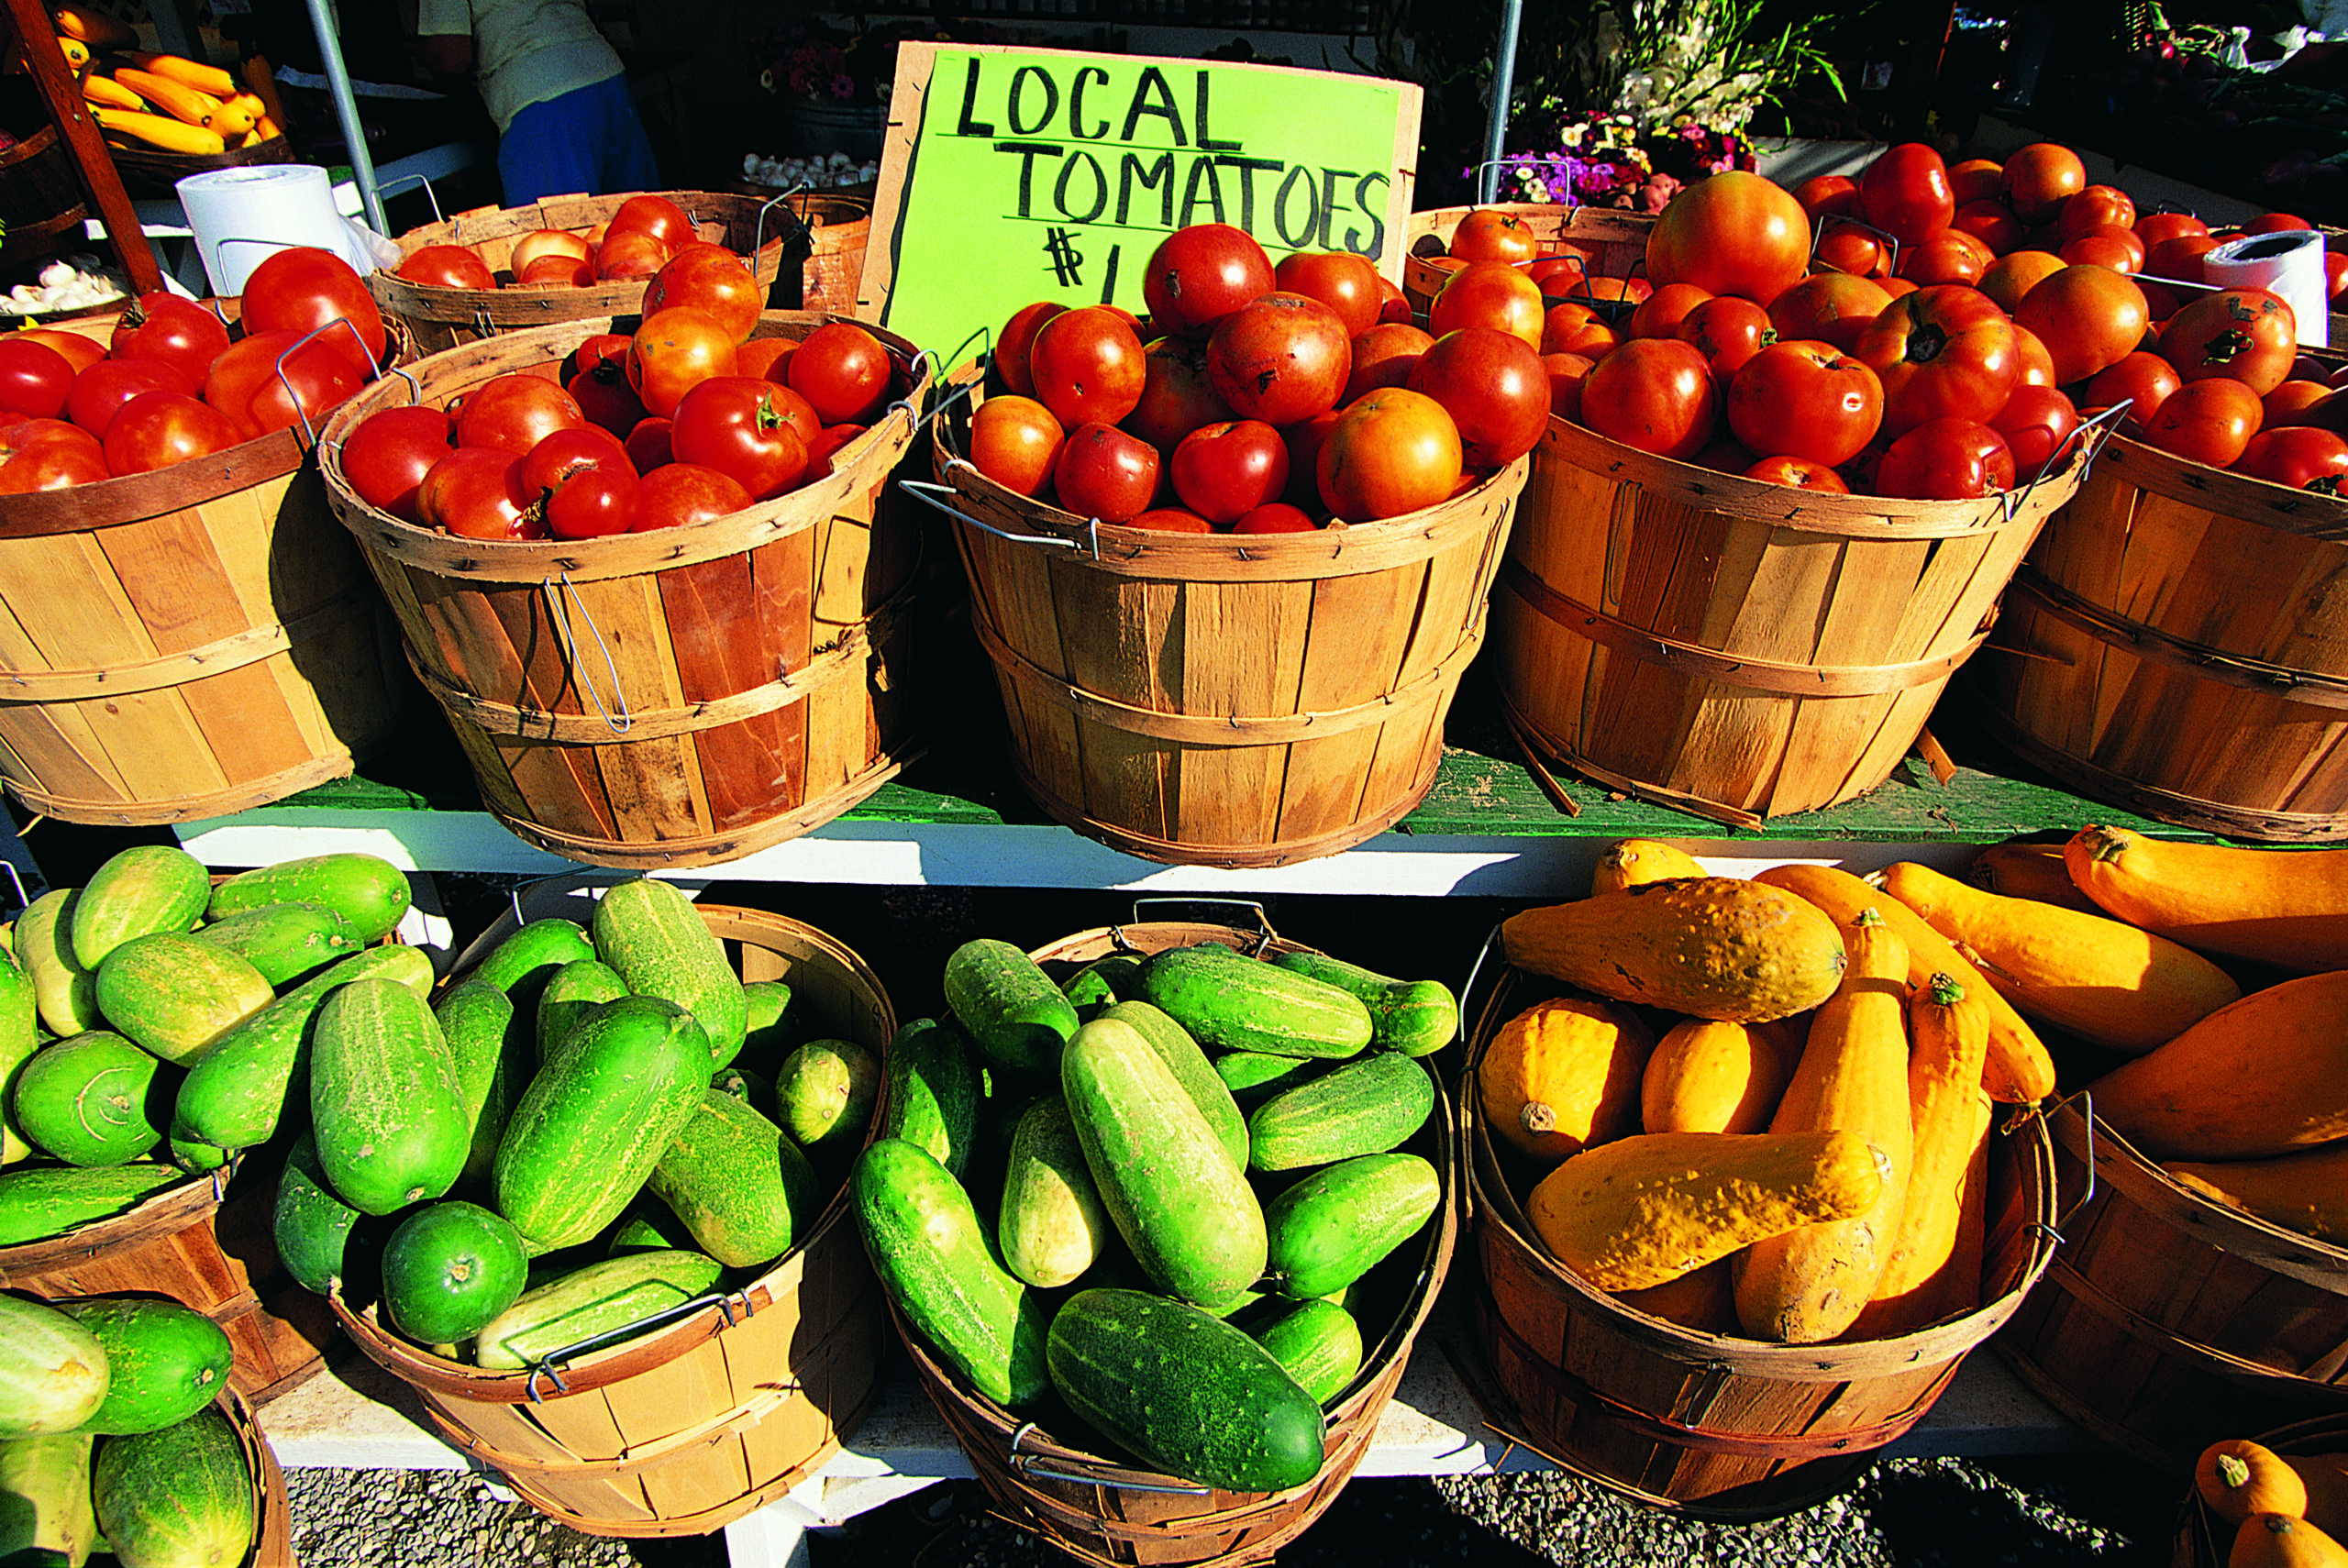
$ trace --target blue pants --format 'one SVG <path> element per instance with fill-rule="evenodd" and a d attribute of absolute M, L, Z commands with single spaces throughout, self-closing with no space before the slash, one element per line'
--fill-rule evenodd
<path fill-rule="evenodd" d="M 526 205 L 548 196 L 572 193 L 597 195 L 662 189 L 660 176 L 623 73 L 527 106 L 516 114 L 500 139 L 497 160 L 507 206 Z"/>

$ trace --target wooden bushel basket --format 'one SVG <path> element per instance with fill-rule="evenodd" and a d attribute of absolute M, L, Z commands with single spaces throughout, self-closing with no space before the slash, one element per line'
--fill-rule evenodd
<path fill-rule="evenodd" d="M 1587 277 L 1623 278 L 1644 274 L 1646 245 L 1656 216 L 1615 208 L 1531 203 L 1495 203 L 1489 208 L 1517 217 L 1533 230 L 1542 254 L 1576 253 L 1584 257 Z M 1477 207 L 1456 206 L 1414 212 L 1406 224 L 1403 292 L 1413 311 L 1423 315 L 1452 273 L 1433 259 L 1446 255 L 1451 237 L 1462 219 Z M 1581 296 L 1587 290 L 1546 284 L 1544 292 L 1560 298 Z"/>
<path fill-rule="evenodd" d="M 1969 1352 L 2010 1318 L 2055 1251 L 2054 1151 L 2042 1116 L 2017 1110 L 1993 1135 L 1981 1308 L 1899 1337 L 1794 1346 L 1702 1332 L 1639 1311 L 1566 1269 L 1540 1242 L 1511 1187 L 1482 1115 L 1475 1073 L 1494 1035 L 1519 1010 L 1555 991 L 1509 968 L 1485 1005 L 1459 1090 L 1468 1229 L 1479 1266 L 1469 1303 L 1482 1364 L 1462 1366 L 1494 1430 L 1570 1472 L 1634 1499 L 1712 1521 L 1745 1522 L 1783 1516 L 1847 1489 L 1872 1463 L 1873 1451 L 1899 1439 L 1927 1413 Z"/>
<path fill-rule="evenodd" d="M 47 1299 L 130 1292 L 165 1294 L 212 1320 L 227 1335 L 235 1356 L 228 1386 L 258 1404 L 296 1386 L 320 1369 L 334 1330 L 326 1304 L 286 1275 L 273 1243 L 274 1178 L 231 1180 L 233 1167 L 168 1187 L 117 1216 L 87 1223 L 57 1237 L 0 1249 L 0 1288 L 24 1291 Z"/>
<path fill-rule="evenodd" d="M 2025 1381 L 2073 1422 L 2147 1464 L 2181 1476 L 2209 1441 L 2254 1433 L 2297 1416 L 2348 1412 L 2348 1251 L 2259 1220 L 2183 1187 L 2075 1101 L 2064 1101 L 2050 1113 L 2065 1199 L 2077 1210 L 2063 1221 L 2064 1253 L 1996 1342 Z"/>
<path fill-rule="evenodd" d="M 749 1284 L 694 1305 L 665 1326 L 606 1348 L 555 1353 L 537 1367 L 515 1372 L 490 1371 L 437 1356 L 382 1327 L 373 1305 L 359 1312 L 336 1297 L 336 1318 L 370 1358 L 415 1387 L 437 1429 L 469 1457 L 497 1470 L 518 1495 L 549 1515 L 593 1535 L 643 1537 L 703 1534 L 755 1511 L 822 1468 L 863 1418 L 877 1390 L 887 1328 L 843 1182 L 804 1237 Z M 895 1014 L 879 979 L 858 955 L 825 933 L 784 916 L 730 907 L 699 906 L 712 932 L 736 952 L 742 978 L 786 980 L 813 1036 L 852 1038 L 879 1054 L 895 1032 Z"/>
<path fill-rule="evenodd" d="M 2179 1509 L 2172 1547 L 2171 1568 L 2226 1568 L 2237 1527 L 2218 1517 L 2202 1500 L 2196 1486 L 2188 1484 Z M 2295 1422 L 2271 1430 L 2225 1434 L 2229 1437 L 2247 1437 L 2279 1455 L 2298 1456 L 2348 1452 L 2348 1412 Z"/>
<path fill-rule="evenodd" d="M 528 842 L 579 862 L 631 869 L 714 865 L 810 831 L 868 796 L 919 751 L 905 673 L 923 629 L 910 608 L 920 536 L 886 481 L 914 437 L 927 366 L 903 340 L 879 333 L 913 380 L 907 397 L 836 456 L 832 475 L 725 517 L 663 530 L 581 541 L 474 541 L 403 523 L 360 502 L 340 469 L 340 441 L 368 414 L 415 400 L 437 403 L 501 373 L 554 376 L 566 354 L 613 323 L 599 317 L 505 335 L 430 356 L 412 367 L 414 384 L 371 389 L 336 413 L 320 450 L 327 490 L 397 615 L 414 668 L 447 714 L 490 812 Z M 755 335 L 803 337 L 832 316 L 768 312 Z"/>
<path fill-rule="evenodd" d="M 792 197 L 787 204 L 799 229 L 787 242 L 787 254 L 804 256 L 800 264 L 802 289 L 801 309 L 853 315 L 872 220 L 869 200 L 813 192 Z"/>
<path fill-rule="evenodd" d="M 966 460 L 968 408 L 957 407 L 937 419 L 934 457 L 971 583 L 971 624 L 994 668 L 1009 723 L 1013 762 L 1021 782 L 1048 815 L 1126 854 L 1180 864 L 1264 867 L 1339 852 L 1382 831 L 1414 808 L 1434 780 L 1445 714 L 1483 635 L 1487 596 L 1527 469 L 1522 458 L 1467 494 L 1401 517 L 1286 536 L 1186 535 L 1095 524 L 996 484 Z"/>
<path fill-rule="evenodd" d="M 2077 488 L 2084 460 L 2010 496 L 1969 502 L 1816 494 L 1653 457 L 1555 417 L 1538 447 L 1494 601 L 1494 666 L 1508 714 L 1524 743 L 1600 783 L 1735 825 L 1836 804 L 1882 784 L 1916 740 L 1947 680 L 1988 636 L 2000 594 L 2043 523 Z"/>
<path fill-rule="evenodd" d="M 231 149 L 214 154 L 177 152 L 128 140 L 122 146 L 110 148 L 115 165 L 128 193 L 153 197 L 176 198 L 176 181 L 190 175 L 227 168 L 295 162 L 297 155 L 290 138 L 281 134 L 247 148 Z"/>
<path fill-rule="evenodd" d="M 65 821 L 103 825 L 150 825 L 217 816 L 267 803 L 353 771 L 355 761 L 391 742 L 415 709 L 414 683 L 401 668 L 395 629 L 356 551 L 334 522 L 318 473 L 294 430 L 280 430 L 206 458 L 65 490 L 0 497 L 0 778 L 30 810 Z M 56 325 L 104 342 L 112 315 Z"/>
<path fill-rule="evenodd" d="M 246 1398 L 231 1388 L 216 1402 L 228 1417 L 239 1439 L 253 1482 L 255 1540 L 246 1568 L 296 1568 L 298 1561 L 294 1550 L 290 1499 L 280 1464 Z"/>
<path fill-rule="evenodd" d="M 1456 1174 L 1446 1098 L 1438 1092 L 1434 1113 L 1405 1148 L 1431 1159 L 1442 1177 L 1442 1197 L 1423 1244 L 1379 1267 L 1404 1264 L 1414 1270 L 1394 1319 L 1388 1325 L 1363 1324 L 1364 1362 L 1353 1383 L 1324 1407 L 1326 1439 L 1322 1473 L 1307 1485 L 1275 1493 L 1223 1492 L 1099 1457 L 1099 1440 L 1077 1418 L 1053 1407 L 1065 1430 L 1057 1437 L 988 1398 L 936 1357 L 891 1309 L 919 1381 L 971 1463 L 979 1480 L 1006 1517 L 1081 1561 L 1109 1568 L 1157 1565 L 1226 1568 L 1266 1562 L 1302 1534 L 1333 1503 L 1365 1456 L 1447 1271 L 1456 1235 Z M 1132 924 L 1080 933 L 1036 950 L 1031 956 L 1058 972 L 1114 953 L 1142 955 L 1213 940 L 1251 953 L 1300 951 L 1299 944 L 1222 925 L 1171 922 Z"/>
<path fill-rule="evenodd" d="M 2240 838 L 2307 841 L 2348 838 L 2348 602 L 2333 590 L 2348 561 L 2348 502 L 2212 469 L 2124 438 L 2112 439 L 2072 502 L 2051 522 L 2020 572 L 1988 650 L 1962 685 L 1997 738 L 2078 792 L 2167 822 Z"/>
<path fill-rule="evenodd" d="M 615 279 L 582 287 L 566 285 L 511 286 L 509 260 L 517 240 L 548 228 L 582 235 L 611 219 L 629 196 L 554 196 L 517 208 L 480 207 L 411 231 L 397 239 L 404 258 L 428 245 L 457 245 L 471 250 L 510 285 L 488 290 L 451 288 L 414 282 L 387 269 L 370 273 L 367 283 L 384 312 L 408 328 L 420 353 L 434 353 L 504 332 L 589 318 L 637 314 L 648 279 Z M 694 221 L 696 237 L 723 246 L 748 261 L 759 282 L 770 287 L 780 274 L 787 242 L 799 223 L 776 197 L 763 198 L 731 193 L 659 192 Z"/>

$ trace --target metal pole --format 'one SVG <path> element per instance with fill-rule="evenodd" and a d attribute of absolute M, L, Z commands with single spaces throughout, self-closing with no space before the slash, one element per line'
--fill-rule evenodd
<path fill-rule="evenodd" d="M 380 234 L 389 234 L 373 166 L 339 45 L 338 35 L 328 6 L 329 0 L 305 0 L 309 13 L 365 215 L 371 226 Z"/>
<path fill-rule="evenodd" d="M 1489 205 L 1496 199 L 1512 91 L 1514 56 L 1517 51 L 1523 0 L 1502 0 L 1501 32 L 1493 66 L 1492 94 L 1488 119 L 1484 160 L 1479 171 L 1479 202 Z"/>

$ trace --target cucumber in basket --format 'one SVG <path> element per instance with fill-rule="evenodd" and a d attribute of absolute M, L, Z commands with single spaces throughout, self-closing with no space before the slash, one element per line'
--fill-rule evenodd
<path fill-rule="evenodd" d="M 1362 999 L 1336 985 L 1249 957 L 1215 943 L 1161 951 L 1147 961 L 1142 973 L 1146 999 L 1170 1015 L 1204 1047 L 1302 1057 L 1342 1058 L 1357 1055 L 1370 1043 L 1373 1022 Z"/>
<path fill-rule="evenodd" d="M 405 874 L 379 856 L 359 852 L 339 852 L 292 859 L 242 872 L 212 888 L 205 914 L 216 921 L 238 912 L 289 901 L 315 902 L 338 911 L 352 924 L 359 943 L 372 944 L 392 933 L 410 907 L 412 892 Z"/>
<path fill-rule="evenodd" d="M 482 1330 L 474 1344 L 474 1363 L 489 1369 L 520 1370 L 553 1352 L 626 1329 L 711 1292 L 723 1271 L 715 1260 L 692 1251 L 665 1250 L 633 1253 L 591 1264 L 527 1291 Z"/>
<path fill-rule="evenodd" d="M 742 983 L 715 936 L 690 899 L 670 884 L 646 877 L 613 886 L 597 903 L 591 928 L 596 955 L 613 967 L 632 993 L 664 998 L 689 1011 L 705 1032 L 711 1055 L 710 1072 L 728 1065 L 742 1049 L 748 1028 L 748 1004 Z"/>

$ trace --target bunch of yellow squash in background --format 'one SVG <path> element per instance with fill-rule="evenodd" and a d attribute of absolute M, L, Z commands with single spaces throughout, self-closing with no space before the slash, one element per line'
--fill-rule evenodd
<path fill-rule="evenodd" d="M 52 11 L 60 48 L 76 76 L 94 116 L 115 146 L 140 144 L 170 151 L 209 155 L 250 147 L 282 134 L 283 114 L 267 62 L 257 55 L 242 62 L 242 79 L 225 69 L 174 55 L 139 50 L 138 34 L 127 25 L 94 10 L 61 7 Z"/>

